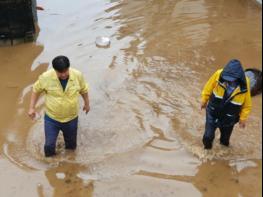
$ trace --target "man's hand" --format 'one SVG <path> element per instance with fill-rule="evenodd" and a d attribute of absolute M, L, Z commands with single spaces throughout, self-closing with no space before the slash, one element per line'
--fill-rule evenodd
<path fill-rule="evenodd" d="M 33 120 L 35 119 L 36 115 L 36 110 L 34 108 L 30 108 L 28 112 L 28 116 Z"/>
<path fill-rule="evenodd" d="M 37 114 L 35 108 L 35 106 L 37 102 L 40 95 L 40 93 L 38 93 L 32 92 L 31 98 L 30 101 L 30 105 L 28 113 L 28 116 L 33 120 L 36 118 Z"/>
<path fill-rule="evenodd" d="M 88 105 L 84 105 L 83 110 L 86 114 L 90 111 L 90 106 Z"/>
<path fill-rule="evenodd" d="M 202 102 L 201 105 L 201 110 L 206 108 L 207 104 L 206 102 Z"/>
<path fill-rule="evenodd" d="M 239 127 L 243 129 L 246 127 L 246 121 L 244 120 L 239 120 Z"/>

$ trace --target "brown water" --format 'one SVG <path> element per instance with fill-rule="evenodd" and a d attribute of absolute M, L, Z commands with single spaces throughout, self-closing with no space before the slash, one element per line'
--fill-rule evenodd
<path fill-rule="evenodd" d="M 191 0 L 111 1 L 96 0 L 88 1 L 41 1 L 37 2 L 46 10 L 39 13 L 40 32 L 36 43 L 21 44 L 11 47 L 6 44 L 0 48 L 1 71 L 0 76 L 3 81 L 0 86 L 1 93 L 0 136 L 0 180 L 6 184 L 0 184 L 0 196 L 137 196 L 213 196 L 217 197 L 261 196 L 262 185 L 262 95 L 253 98 L 253 109 L 245 130 L 237 127 L 231 137 L 231 148 L 223 148 L 218 143 L 218 136 L 214 143 L 214 150 L 208 155 L 204 155 L 201 140 L 204 128 L 205 111 L 200 111 L 200 93 L 205 82 L 212 73 L 226 64 L 229 59 L 236 58 L 240 59 L 245 68 L 251 67 L 262 68 L 262 7 L 252 0 L 213 1 L 209 0 Z M 58 156 L 52 159 L 45 159 L 43 155 L 44 136 L 43 131 L 43 120 L 32 122 L 26 115 L 29 103 L 30 89 L 39 74 L 49 68 L 52 58 L 61 54 L 69 56 L 72 66 L 82 71 L 90 85 L 91 111 L 87 116 L 81 112 L 79 118 L 78 148 L 75 153 L 63 151 L 63 139 L 59 138 L 57 146 Z M 111 40 L 110 48 L 97 48 L 94 42 L 97 36 L 108 36 Z M 43 98 L 39 104 L 39 111 L 43 114 Z"/>

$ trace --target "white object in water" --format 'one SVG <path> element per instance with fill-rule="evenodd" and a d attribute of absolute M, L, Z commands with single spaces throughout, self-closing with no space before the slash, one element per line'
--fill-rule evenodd
<path fill-rule="evenodd" d="M 97 46 L 104 47 L 106 47 L 110 45 L 110 39 L 108 37 L 100 36 L 101 37 L 97 37 L 95 42 Z"/>
<path fill-rule="evenodd" d="M 66 177 L 64 173 L 58 173 L 60 172 L 56 173 L 56 177 L 59 179 L 64 179 Z"/>
<path fill-rule="evenodd" d="M 251 71 L 245 71 L 245 75 L 250 79 L 250 87 L 251 89 L 255 86 L 257 82 L 255 74 Z"/>

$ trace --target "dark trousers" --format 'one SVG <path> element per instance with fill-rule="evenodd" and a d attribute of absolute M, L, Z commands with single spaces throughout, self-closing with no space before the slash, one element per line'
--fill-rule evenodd
<path fill-rule="evenodd" d="M 45 127 L 45 143 L 44 148 L 45 156 L 47 157 L 55 155 L 56 143 L 59 132 L 60 130 L 61 132 L 62 130 L 65 143 L 65 148 L 68 149 L 76 149 L 77 141 L 77 134 L 78 118 L 76 118 L 68 122 L 64 123 L 59 122 L 54 120 L 52 120 L 49 118 L 45 118 L 44 129 Z"/>
<path fill-rule="evenodd" d="M 213 141 L 215 137 L 215 132 L 218 127 L 219 129 L 221 134 L 220 137 L 220 144 L 227 146 L 229 146 L 229 142 L 234 126 L 234 125 L 225 126 L 225 125 L 220 122 L 221 121 L 213 117 L 209 109 L 207 107 L 206 114 L 206 118 L 205 131 L 203 136 L 203 140 L 204 148 L 207 149 L 211 149 L 213 145 Z"/>

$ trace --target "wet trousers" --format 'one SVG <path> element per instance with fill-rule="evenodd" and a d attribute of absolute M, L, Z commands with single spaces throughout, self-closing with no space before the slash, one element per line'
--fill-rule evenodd
<path fill-rule="evenodd" d="M 44 127 L 45 131 L 45 139 L 44 152 L 46 157 L 48 157 L 52 156 L 56 154 L 55 150 L 56 148 L 56 143 L 59 132 L 60 131 L 62 131 L 65 143 L 65 148 L 68 149 L 72 149 L 72 150 L 76 149 L 77 143 L 77 132 L 78 122 L 78 118 L 76 118 L 68 122 L 64 123 L 59 122 L 48 117 L 45 117 Z"/>
<path fill-rule="evenodd" d="M 215 132 L 218 127 L 220 131 L 220 144 L 227 146 L 229 146 L 229 143 L 230 139 L 234 126 L 235 125 L 229 126 L 220 125 L 218 122 L 218 120 L 214 119 L 208 111 L 207 112 L 206 118 L 205 131 L 203 136 L 203 140 L 204 148 L 207 149 L 212 149 L 213 143 L 214 137 L 215 139 Z"/>

